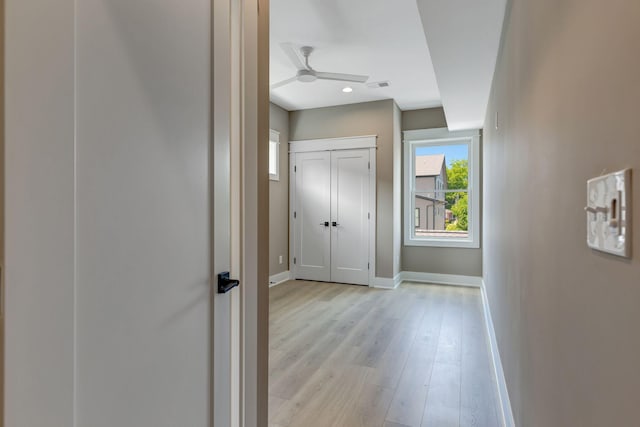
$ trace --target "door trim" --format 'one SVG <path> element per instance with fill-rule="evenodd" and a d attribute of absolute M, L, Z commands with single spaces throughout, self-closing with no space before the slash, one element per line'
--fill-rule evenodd
<path fill-rule="evenodd" d="M 370 215 L 369 228 L 369 264 L 368 287 L 374 287 L 376 274 L 376 247 L 377 241 L 376 237 L 377 221 L 377 176 L 376 163 L 377 135 L 366 136 L 290 141 L 289 145 L 290 149 L 289 192 L 289 262 L 292 280 L 297 276 L 297 266 L 294 262 L 296 251 L 294 213 L 296 209 L 296 186 L 295 182 L 296 164 L 296 153 L 360 149 L 369 149 L 370 168 L 369 177 L 369 211 Z"/>
<path fill-rule="evenodd" d="M 211 188 L 213 197 L 216 188 L 230 202 L 221 215 L 229 217 L 230 229 L 220 233 L 224 236 L 221 243 L 219 234 L 212 235 L 211 247 L 229 251 L 227 262 L 233 277 L 241 279 L 241 286 L 224 295 L 212 295 L 213 299 L 223 300 L 225 308 L 230 312 L 230 324 L 217 327 L 229 336 L 229 348 L 212 348 L 212 367 L 217 356 L 230 359 L 231 371 L 225 378 L 225 389 L 215 393 L 220 385 L 216 378 L 212 378 L 212 404 L 211 425 L 218 425 L 217 421 L 229 423 L 229 427 L 266 427 L 268 416 L 268 285 L 268 216 L 260 214 L 268 209 L 268 166 L 263 160 L 268 154 L 269 118 L 269 0 L 211 0 L 212 44 L 211 114 L 212 132 L 216 137 L 211 146 L 212 165 L 220 170 L 213 173 Z M 212 286 L 219 270 L 212 262 Z M 216 226 L 212 209 L 212 232 Z M 218 393 L 225 391 L 230 394 L 225 398 Z M 211 375 L 220 376 L 213 368 Z"/>
<path fill-rule="evenodd" d="M 242 66 L 240 71 L 241 79 L 241 148 L 240 152 L 242 164 L 241 203 L 241 216 L 242 232 L 241 243 L 241 305 L 242 315 L 240 348 L 242 369 L 240 382 L 241 388 L 241 427 L 266 427 L 268 423 L 268 369 L 269 335 L 268 331 L 269 301 L 268 279 L 269 275 L 269 217 L 263 213 L 268 212 L 269 194 L 268 162 L 264 161 L 268 156 L 269 116 L 269 0 L 243 0 L 241 4 L 242 14 L 242 47 L 241 52 Z"/>
<path fill-rule="evenodd" d="M 369 210 L 370 214 L 369 227 L 369 262 L 370 266 L 369 271 L 369 277 L 368 286 L 373 288 L 376 275 L 376 259 L 377 255 L 376 248 L 377 241 L 376 237 L 377 223 L 377 189 L 376 148 L 370 148 L 369 151 L 370 166 L 369 179 L 369 189 L 370 193 L 369 198 Z"/>
<path fill-rule="evenodd" d="M 337 138 L 315 139 L 291 141 L 289 143 L 289 153 L 344 150 L 371 148 L 376 148 L 377 142 L 377 135 L 370 135 L 368 136 L 345 137 Z"/>

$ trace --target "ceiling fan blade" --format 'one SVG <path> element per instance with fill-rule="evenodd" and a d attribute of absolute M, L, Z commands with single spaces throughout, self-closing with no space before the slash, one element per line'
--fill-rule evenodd
<path fill-rule="evenodd" d="M 338 73 L 321 72 L 317 72 L 316 75 L 318 79 L 327 80 L 343 81 L 348 82 L 363 83 L 368 80 L 369 76 Z"/>
<path fill-rule="evenodd" d="M 276 83 L 270 86 L 271 89 L 276 89 L 283 86 L 293 82 L 296 81 L 297 81 L 297 76 L 295 76 L 290 78 Z"/>
<path fill-rule="evenodd" d="M 301 59 L 299 55 L 299 49 L 291 43 L 282 43 L 280 46 L 284 52 L 288 57 L 295 67 L 299 70 L 307 69 Z"/>

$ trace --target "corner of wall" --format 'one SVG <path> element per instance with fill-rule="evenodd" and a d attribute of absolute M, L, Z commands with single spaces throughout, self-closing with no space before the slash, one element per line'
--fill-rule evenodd
<path fill-rule="evenodd" d="M 269 272 L 270 276 L 281 274 L 289 270 L 289 156 L 288 152 L 289 138 L 289 112 L 271 102 L 269 107 L 270 119 L 270 129 L 280 132 L 279 169 L 279 181 L 269 181 Z M 279 262 L 282 256 L 282 263 Z"/>
<path fill-rule="evenodd" d="M 393 271 L 394 277 L 400 273 L 402 261 L 401 257 L 402 245 L 402 112 L 394 100 L 393 117 Z"/>

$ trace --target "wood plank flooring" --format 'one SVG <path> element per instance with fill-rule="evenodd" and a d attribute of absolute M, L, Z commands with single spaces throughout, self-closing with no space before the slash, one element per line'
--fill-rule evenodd
<path fill-rule="evenodd" d="M 484 327 L 480 294 L 478 289 L 405 283 L 394 291 L 373 289 L 360 286 L 298 281 L 291 281 L 270 289 L 269 426 L 274 427 L 424 427 L 472 426 L 487 427 L 500 426 L 496 405 L 495 391 Z"/>

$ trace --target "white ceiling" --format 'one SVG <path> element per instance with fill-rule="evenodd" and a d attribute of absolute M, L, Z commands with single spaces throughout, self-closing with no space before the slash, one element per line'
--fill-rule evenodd
<path fill-rule="evenodd" d="M 445 1 L 431 0 L 417 0 L 438 81 L 448 125 L 451 130 L 479 129 L 483 127 L 498 54 L 507 0 L 449 0 Z"/>
<path fill-rule="evenodd" d="M 297 71 L 280 47 L 280 43 L 292 43 L 299 46 L 308 45 L 316 48 L 310 59 L 311 66 L 318 71 L 370 75 L 369 82 L 390 81 L 390 88 L 371 89 L 362 84 L 350 84 L 354 92 L 344 94 L 341 89 L 348 84 L 334 81 L 295 82 L 271 91 L 271 100 L 287 110 L 297 110 L 393 98 L 403 110 L 443 106 L 450 130 L 478 129 L 483 127 L 498 53 L 507 0 L 271 0 L 271 24 L 270 47 L 271 84 L 293 77 Z"/>
<path fill-rule="evenodd" d="M 416 1 L 410 0 L 271 0 L 270 84 L 295 76 L 296 70 L 282 50 L 279 44 L 289 42 L 299 46 L 308 45 L 316 48 L 310 59 L 311 66 L 318 71 L 370 75 L 369 82 L 390 81 L 391 86 L 387 88 L 372 89 L 363 84 L 349 84 L 353 89 L 353 93 L 343 93 L 342 88 L 348 84 L 334 81 L 317 81 L 310 83 L 295 82 L 271 91 L 271 100 L 287 110 L 297 110 L 394 98 L 402 110 L 441 106 L 440 96 Z"/>

